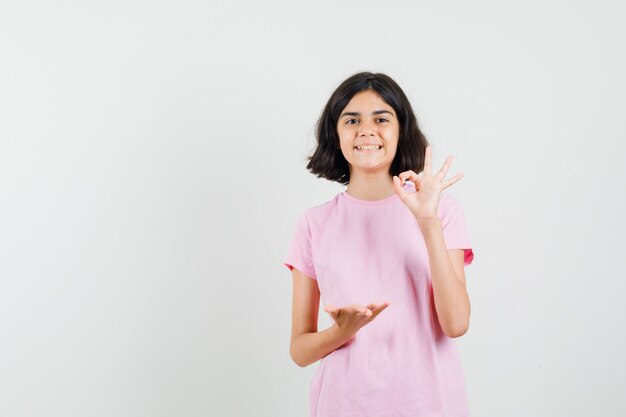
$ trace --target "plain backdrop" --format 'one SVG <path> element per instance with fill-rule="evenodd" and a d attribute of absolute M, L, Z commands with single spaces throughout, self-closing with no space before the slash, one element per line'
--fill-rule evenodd
<path fill-rule="evenodd" d="M 448 177 L 462 171 L 466 176 L 447 190 L 463 204 L 476 260 L 465 270 L 472 307 L 470 330 L 456 341 L 462 356 L 471 414 L 483 417 L 626 416 L 623 399 L 626 341 L 626 279 L 624 265 L 626 153 L 626 7 L 622 1 L 323 2 L 125 1 L 1 2 L 0 16 L 0 416 L 178 416 L 308 416 L 308 387 L 317 363 L 301 369 L 289 358 L 292 278 L 283 261 L 300 211 L 331 199 L 346 187 L 314 177 L 304 167 L 315 144 L 314 127 L 325 103 L 340 82 L 357 71 L 385 72 L 397 81 L 411 100 L 420 124 L 433 147 L 434 166 L 438 171 L 447 155 L 455 156 Z M 330 325 L 329 316 L 321 311 L 320 330 Z"/>

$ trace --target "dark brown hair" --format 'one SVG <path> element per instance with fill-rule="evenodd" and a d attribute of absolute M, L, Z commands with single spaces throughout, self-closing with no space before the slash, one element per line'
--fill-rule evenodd
<path fill-rule="evenodd" d="M 384 101 L 394 109 L 398 118 L 400 130 L 397 149 L 394 159 L 391 164 L 389 174 L 393 176 L 407 170 L 412 170 L 418 173 L 423 170 L 425 149 L 429 144 L 426 138 L 419 128 L 414 112 L 406 96 L 397 83 L 384 73 L 361 72 L 353 75 L 341 83 L 333 93 L 327 103 L 317 123 L 316 130 L 317 145 L 312 155 L 308 157 L 307 169 L 318 177 L 338 182 L 344 185 L 348 184 L 350 179 L 349 164 L 343 155 L 339 143 L 339 139 L 337 131 L 337 123 L 342 110 L 346 107 L 354 95 L 365 90 L 372 90 L 379 94 Z"/>

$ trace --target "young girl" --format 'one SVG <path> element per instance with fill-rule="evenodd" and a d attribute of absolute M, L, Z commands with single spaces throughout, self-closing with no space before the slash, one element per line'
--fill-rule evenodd
<path fill-rule="evenodd" d="M 452 157 L 447 158 L 441 170 L 433 173 L 431 149 L 419 127 L 409 101 L 399 86 L 386 74 L 363 72 L 351 76 L 338 87 L 326 105 L 317 125 L 317 146 L 306 168 L 318 176 L 347 185 L 347 189 L 329 201 L 301 212 L 284 265 L 292 271 L 293 285 L 292 325 L 290 354 L 296 364 L 305 367 L 321 359 L 310 384 L 310 417 L 465 417 L 469 415 L 463 371 L 454 338 L 464 335 L 469 326 L 470 302 L 466 288 L 464 266 L 471 263 L 474 258 L 461 204 L 444 191 L 464 176 L 460 173 L 446 180 Z M 333 322 L 333 326 L 318 332 L 318 316 L 320 295 Z"/>

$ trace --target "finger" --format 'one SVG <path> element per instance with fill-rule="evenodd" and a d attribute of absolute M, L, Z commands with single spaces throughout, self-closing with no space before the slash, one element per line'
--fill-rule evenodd
<path fill-rule="evenodd" d="M 356 303 L 345 307 L 344 309 L 348 314 L 355 315 L 365 315 L 366 313 L 367 307 Z"/>
<path fill-rule="evenodd" d="M 413 183 L 416 191 L 420 191 L 421 184 L 423 177 L 423 171 L 418 174 L 411 170 L 400 173 L 398 177 L 400 181 L 400 185 L 404 191 L 403 186 L 407 180 Z"/>
<path fill-rule="evenodd" d="M 333 312 L 337 310 L 337 307 L 331 304 L 325 306 L 324 311 L 328 313 Z"/>
<path fill-rule="evenodd" d="M 370 317 L 374 318 L 378 313 L 384 309 L 384 308 L 383 304 L 377 304 L 373 303 L 368 306 L 372 313 L 372 316 Z"/>
<path fill-rule="evenodd" d="M 402 185 L 400 178 L 397 176 L 393 176 L 393 188 L 395 193 L 396 193 L 403 201 L 407 194 Z"/>
<path fill-rule="evenodd" d="M 445 178 L 447 174 L 448 170 L 451 165 L 453 157 L 452 156 L 448 156 L 445 161 L 443 166 L 436 176 L 437 181 L 442 182 Z"/>
<path fill-rule="evenodd" d="M 464 174 L 463 173 L 459 173 L 454 177 L 447 181 L 443 183 L 443 186 L 442 191 L 451 186 L 464 177 Z"/>
<path fill-rule="evenodd" d="M 368 305 L 368 308 L 372 309 L 373 311 L 376 310 L 382 310 L 386 308 L 389 304 L 389 302 L 384 302 L 382 303 L 372 303 Z"/>
<path fill-rule="evenodd" d="M 387 302 L 378 305 L 378 308 L 375 312 L 374 310 L 371 319 L 372 320 L 375 318 L 391 304 Z"/>
<path fill-rule="evenodd" d="M 341 310 L 341 308 L 333 305 L 329 305 L 324 308 L 324 309 L 335 321 L 337 320 L 340 314 Z"/>
<path fill-rule="evenodd" d="M 418 174 L 411 170 L 407 170 L 399 174 L 398 176 L 400 180 L 402 185 L 404 184 L 407 179 L 410 181 L 415 183 L 420 182 L 423 175 L 423 173 Z"/>
<path fill-rule="evenodd" d="M 351 305 L 351 306 L 355 313 L 360 314 L 367 314 L 368 309 L 369 310 L 366 306 L 362 306 L 361 304 L 355 304 L 357 303 Z"/>
<path fill-rule="evenodd" d="M 432 167 L 431 163 L 432 153 L 432 149 L 430 145 L 426 146 L 425 154 L 424 169 L 423 169 L 426 175 L 432 175 Z"/>

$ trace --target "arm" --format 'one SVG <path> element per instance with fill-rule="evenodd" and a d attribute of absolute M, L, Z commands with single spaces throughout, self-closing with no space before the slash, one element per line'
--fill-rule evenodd
<path fill-rule="evenodd" d="M 468 331 L 471 306 L 466 287 L 464 268 L 464 249 L 447 250 L 443 236 L 441 221 L 438 219 L 433 221 L 418 221 L 426 243 L 428 253 L 436 311 L 444 334 L 451 338 L 460 337 Z"/>
<path fill-rule="evenodd" d="M 293 361 L 300 367 L 305 367 L 319 360 L 344 344 L 349 340 L 339 332 L 336 324 L 318 333 L 318 320 L 320 293 L 316 280 L 312 279 L 295 268 L 292 269 L 293 285 L 292 326 L 290 348 L 290 354 Z"/>

